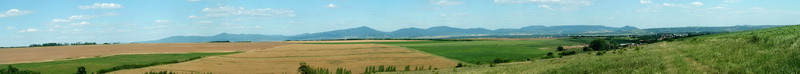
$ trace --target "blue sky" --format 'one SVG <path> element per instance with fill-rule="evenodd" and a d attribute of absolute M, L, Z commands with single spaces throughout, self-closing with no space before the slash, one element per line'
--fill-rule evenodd
<path fill-rule="evenodd" d="M 489 29 L 508 28 L 516 28 L 533 25 L 553 26 L 558 25 L 603 25 L 617 27 L 628 25 L 641 28 L 700 26 L 766 25 L 777 25 L 800 24 L 800 4 L 800 0 L 0 0 L 0 46 L 16 46 L 48 42 L 128 42 L 154 40 L 171 36 L 178 36 L 197 35 L 204 36 L 217 34 L 225 32 L 233 33 L 283 35 L 294 35 L 365 26 L 371 27 L 383 31 L 390 31 L 410 27 L 426 28 L 436 26 L 447 26 L 463 28 L 485 28 Z"/>

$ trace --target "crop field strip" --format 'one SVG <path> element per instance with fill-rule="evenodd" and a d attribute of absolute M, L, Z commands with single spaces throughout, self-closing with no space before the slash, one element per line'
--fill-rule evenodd
<path fill-rule="evenodd" d="M 400 47 L 376 44 L 326 44 L 322 45 L 316 44 L 293 44 L 267 49 L 250 51 L 243 53 L 229 55 L 210 57 L 205 58 L 183 63 L 173 64 L 136 69 L 119 71 L 113 73 L 141 73 L 153 71 L 171 71 L 185 73 L 273 73 L 296 73 L 299 62 L 306 62 L 311 65 L 316 67 L 333 68 L 342 67 L 351 70 L 355 73 L 363 72 L 363 69 L 368 66 L 382 65 L 409 66 L 430 66 L 438 68 L 447 68 L 455 66 L 456 62 L 448 59 L 413 51 Z"/>

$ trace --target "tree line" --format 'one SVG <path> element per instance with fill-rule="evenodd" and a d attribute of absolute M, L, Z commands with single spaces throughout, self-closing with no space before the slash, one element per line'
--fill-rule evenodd
<path fill-rule="evenodd" d="M 352 74 L 352 71 L 346 69 L 341 67 L 337 68 L 335 72 L 331 72 L 326 68 L 315 68 L 311 66 L 304 62 L 301 62 L 300 65 L 299 69 L 298 67 L 298 72 L 301 74 Z"/>

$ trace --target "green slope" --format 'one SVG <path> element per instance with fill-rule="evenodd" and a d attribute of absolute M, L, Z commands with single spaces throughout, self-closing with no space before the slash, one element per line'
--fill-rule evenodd
<path fill-rule="evenodd" d="M 559 73 L 573 74 L 592 73 L 600 73 L 604 74 L 613 73 L 665 73 L 674 74 L 697 73 L 744 73 L 771 74 L 800 73 L 800 54 L 800 25 L 789 26 L 756 30 L 710 35 L 681 39 L 671 42 L 664 42 L 610 51 L 609 54 L 602 55 L 588 54 L 585 53 L 561 58 L 538 60 L 531 62 L 521 62 L 502 64 L 496 67 L 477 66 L 464 68 L 458 68 L 456 73 L 481 73 L 485 74 L 516 73 L 542 73 L 546 74 Z M 454 72 L 451 68 L 432 72 L 446 73 L 450 73 Z M 433 71 L 414 71 L 408 73 L 428 73 Z"/>

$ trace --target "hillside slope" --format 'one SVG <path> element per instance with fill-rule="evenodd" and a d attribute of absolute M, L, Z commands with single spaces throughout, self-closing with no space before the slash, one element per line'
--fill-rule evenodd
<path fill-rule="evenodd" d="M 570 74 L 595 73 L 607 74 L 610 73 L 664 73 L 673 74 L 696 73 L 756 73 L 760 74 L 791 73 L 796 73 L 800 72 L 800 54 L 800 25 L 789 26 L 765 29 L 709 35 L 682 39 L 670 42 L 664 42 L 609 51 L 604 55 L 596 55 L 597 52 L 580 53 L 576 55 L 568 56 L 561 58 L 548 59 L 529 62 L 520 62 L 501 64 L 496 67 L 489 67 L 485 65 L 454 69 L 442 69 L 438 71 L 413 71 L 409 73 L 428 73 L 432 72 L 445 73 L 475 73 L 484 74 L 519 73 Z"/>

